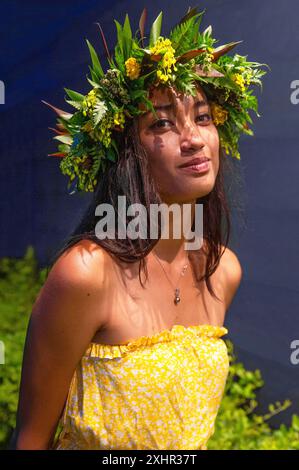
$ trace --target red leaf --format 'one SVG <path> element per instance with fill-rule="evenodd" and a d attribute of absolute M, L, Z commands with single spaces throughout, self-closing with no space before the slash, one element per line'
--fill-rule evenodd
<path fill-rule="evenodd" d="M 236 42 L 232 42 L 228 44 L 221 46 L 214 50 L 213 54 L 213 58 L 212 61 L 214 61 L 218 59 L 221 56 L 225 54 L 235 47 L 235 46 L 244 41 L 238 41 Z"/>
<path fill-rule="evenodd" d="M 150 58 L 152 61 L 159 62 L 161 60 L 162 56 L 161 54 L 155 54 L 154 56 L 154 54 L 150 56 Z"/>
<path fill-rule="evenodd" d="M 59 130 L 54 128 L 48 127 L 48 129 L 53 130 L 56 134 L 63 135 L 69 135 L 69 132 L 65 130 L 66 131 L 59 131 Z"/>
<path fill-rule="evenodd" d="M 63 157 L 64 157 L 68 154 L 60 152 L 55 152 L 57 153 L 48 154 L 48 156 Z"/>
<path fill-rule="evenodd" d="M 55 111 L 59 116 L 64 117 L 64 116 L 68 117 L 72 116 L 71 114 L 60 109 L 56 107 L 55 107 L 52 105 L 43 100 L 41 100 L 41 101 Z"/>
<path fill-rule="evenodd" d="M 65 128 L 63 124 L 61 123 L 57 123 L 56 125 L 57 129 L 59 129 L 63 131 L 65 130 Z"/>
<path fill-rule="evenodd" d="M 201 48 L 201 49 L 192 50 L 185 53 L 178 58 L 177 61 L 178 62 L 182 63 L 187 62 L 191 59 L 199 55 L 204 52 L 205 52 L 206 49 L 205 48 Z"/>
<path fill-rule="evenodd" d="M 100 23 L 94 23 L 98 25 L 100 29 L 101 35 L 105 50 L 106 50 L 107 57 L 110 62 L 111 60 L 111 58 L 109 50 L 107 44 L 104 33 L 101 27 Z"/>
<path fill-rule="evenodd" d="M 144 41 L 143 41 L 145 29 L 145 24 L 147 16 L 147 10 L 148 9 L 144 8 L 140 18 L 139 23 L 140 34 L 142 46 L 144 49 Z"/>

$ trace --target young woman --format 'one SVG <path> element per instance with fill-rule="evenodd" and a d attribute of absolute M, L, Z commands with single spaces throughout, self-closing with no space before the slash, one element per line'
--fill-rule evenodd
<path fill-rule="evenodd" d="M 228 332 L 224 325 L 226 313 L 241 281 L 242 271 L 237 255 L 228 248 L 230 222 L 224 187 L 224 174 L 228 157 L 224 155 L 207 93 L 197 82 L 194 97 L 161 83 L 150 89 L 150 100 L 154 109 L 134 117 L 115 136 L 119 150 L 119 160 L 105 169 L 97 185 L 93 201 L 70 240 L 57 255 L 32 310 L 25 345 L 17 420 L 12 447 L 21 449 L 206 449 L 223 395 L 229 367 L 228 351 L 222 337 Z M 190 204 L 194 227 L 195 204 L 203 204 L 203 244 L 199 249 L 186 250 L 184 232 L 178 239 L 173 234 L 174 217 L 170 221 L 170 234 L 168 238 L 130 240 L 100 239 L 94 234 L 98 218 L 94 211 L 100 203 L 109 203 L 116 209 L 118 195 L 126 195 L 128 204 L 141 203 L 149 210 L 151 204 Z M 63 429 L 55 442 L 54 438 L 59 421 Z"/>

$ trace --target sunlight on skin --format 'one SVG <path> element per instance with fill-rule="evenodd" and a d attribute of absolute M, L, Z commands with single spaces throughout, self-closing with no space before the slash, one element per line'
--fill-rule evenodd
<path fill-rule="evenodd" d="M 195 97 L 185 95 L 166 87 L 154 88 L 150 97 L 157 112 L 159 122 L 150 111 L 138 117 L 138 129 L 141 142 L 147 153 L 151 172 L 156 183 L 163 201 L 169 204 L 175 202 L 180 203 L 195 202 L 196 198 L 202 197 L 210 193 L 214 186 L 219 167 L 219 137 L 217 129 L 213 121 L 210 108 L 203 90 L 197 85 L 197 93 Z M 193 158 L 205 156 L 211 159 L 209 171 L 202 173 L 187 172 L 178 167 Z M 173 105 L 165 109 L 158 108 L 165 105 Z M 195 104 L 199 101 L 204 103 Z"/>

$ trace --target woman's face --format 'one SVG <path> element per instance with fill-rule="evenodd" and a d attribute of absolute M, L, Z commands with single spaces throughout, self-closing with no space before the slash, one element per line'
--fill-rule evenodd
<path fill-rule="evenodd" d="M 205 95 L 201 88 L 197 87 L 197 93 L 195 97 L 185 95 L 166 87 L 160 87 L 152 91 L 151 99 L 158 115 L 158 120 L 150 111 L 138 117 L 138 129 L 141 142 L 148 156 L 150 169 L 163 202 L 170 204 L 176 202 L 191 202 L 210 193 L 214 186 L 219 166 L 219 138 L 217 129 L 213 122 L 210 108 Z M 193 169 L 180 167 L 195 158 L 205 157 L 209 158 L 207 169 L 203 172 Z"/>

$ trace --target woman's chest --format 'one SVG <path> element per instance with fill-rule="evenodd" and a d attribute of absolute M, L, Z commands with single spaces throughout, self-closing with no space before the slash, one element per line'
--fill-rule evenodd
<path fill-rule="evenodd" d="M 97 331 L 92 341 L 97 343 L 112 344 L 123 344 L 142 336 L 149 336 L 166 329 L 170 329 L 173 325 L 178 324 L 187 327 L 191 325 L 208 324 L 222 326 L 225 318 L 225 307 L 222 298 L 222 287 L 218 282 L 216 274 L 210 278 L 214 289 L 220 300 L 213 298 L 209 292 L 204 282 L 199 285 L 195 283 L 192 272 L 185 276 L 178 285 L 180 298 L 180 303 L 174 303 L 176 283 L 164 278 L 156 272 L 144 283 L 144 287 L 141 286 L 139 279 L 131 274 L 121 279 L 116 277 L 110 285 L 106 295 L 107 301 L 100 307 L 105 309 L 104 315 L 107 320 L 105 326 Z"/>

